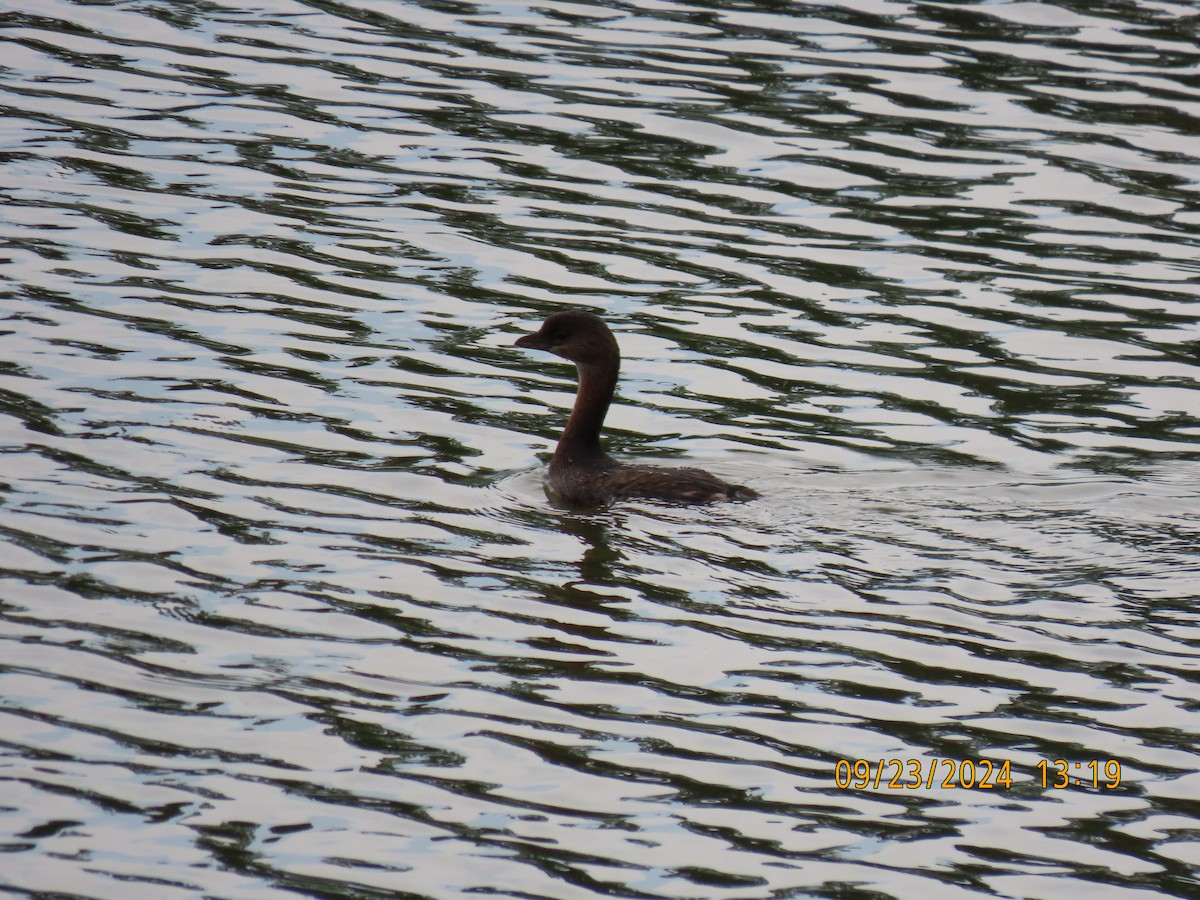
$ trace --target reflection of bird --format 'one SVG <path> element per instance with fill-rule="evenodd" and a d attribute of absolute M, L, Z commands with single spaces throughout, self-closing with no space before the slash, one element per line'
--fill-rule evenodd
<path fill-rule="evenodd" d="M 567 311 L 549 315 L 538 332 L 521 337 L 516 343 L 518 347 L 545 350 L 577 364 L 579 385 L 574 407 L 549 465 L 550 485 L 564 502 L 580 505 L 598 505 L 622 498 L 648 498 L 687 503 L 704 503 L 722 500 L 747 500 L 760 496 L 752 489 L 724 482 L 707 472 L 692 468 L 669 468 L 628 465 L 617 462 L 604 452 L 599 437 L 615 389 L 620 365 L 619 347 L 611 331 L 599 317 L 585 311 Z"/>

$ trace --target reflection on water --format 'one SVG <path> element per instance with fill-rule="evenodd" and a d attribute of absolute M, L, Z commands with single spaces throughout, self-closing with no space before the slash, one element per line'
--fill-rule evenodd
<path fill-rule="evenodd" d="M 420 896 L 625 897 L 1194 895 L 1196 846 L 1199 432 L 1194 10 L 1176 3 L 540 4 L 377 3 L 137 4 L 48 1 L 2 14 L 0 286 L 0 885 L 17 893 L 97 897 Z M 545 498 L 541 468 L 572 399 L 572 370 L 513 351 L 512 340 L 564 304 L 600 311 L 618 332 L 626 361 L 609 442 L 626 459 L 697 464 L 767 495 L 761 502 L 696 509 L 633 502 L 593 513 L 558 509 Z M 943 760 L 1009 762 L 1013 785 L 989 790 L 914 780 L 839 788 L 838 761 L 900 762 L 923 777 Z M 1091 778 L 1118 760 L 1120 785 Z M 1059 758 L 1071 783 L 1052 787 Z"/>

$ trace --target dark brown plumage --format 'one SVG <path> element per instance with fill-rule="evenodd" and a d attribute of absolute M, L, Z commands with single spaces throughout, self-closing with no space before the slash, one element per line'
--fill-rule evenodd
<path fill-rule="evenodd" d="M 576 364 L 580 380 L 574 407 L 554 453 L 549 470 L 551 487 L 563 501 L 576 505 L 601 505 L 621 498 L 649 498 L 685 503 L 705 503 L 723 500 L 746 500 L 758 497 L 757 492 L 742 486 L 729 484 L 704 471 L 693 468 L 668 468 L 628 465 L 616 461 L 603 450 L 600 440 L 602 426 L 613 396 L 619 372 L 620 358 L 618 344 L 606 324 L 594 314 L 582 311 L 567 311 L 549 315 L 538 332 L 517 339 L 516 346 L 549 351 Z"/>

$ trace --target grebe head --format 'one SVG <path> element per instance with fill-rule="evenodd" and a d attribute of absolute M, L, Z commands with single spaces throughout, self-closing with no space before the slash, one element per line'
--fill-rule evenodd
<path fill-rule="evenodd" d="M 590 312 L 572 310 L 553 314 L 546 319 L 538 332 L 524 336 L 516 341 L 516 347 L 544 350 L 581 365 L 590 365 L 603 363 L 612 364 L 620 358 L 615 338 L 604 321 Z"/>

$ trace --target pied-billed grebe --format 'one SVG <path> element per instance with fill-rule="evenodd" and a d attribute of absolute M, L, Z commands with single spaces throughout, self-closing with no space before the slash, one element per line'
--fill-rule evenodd
<path fill-rule="evenodd" d="M 519 338 L 515 346 L 549 351 L 576 364 L 580 381 L 574 406 L 549 466 L 550 485 L 560 498 L 569 504 L 595 506 L 623 498 L 650 498 L 686 503 L 705 503 L 722 500 L 750 500 L 760 495 L 743 486 L 729 484 L 702 470 L 691 468 L 668 468 L 620 464 L 605 453 L 600 442 L 601 429 L 616 386 L 620 362 L 618 344 L 606 324 L 594 314 L 583 311 L 565 311 L 548 316 L 539 331 Z"/>

